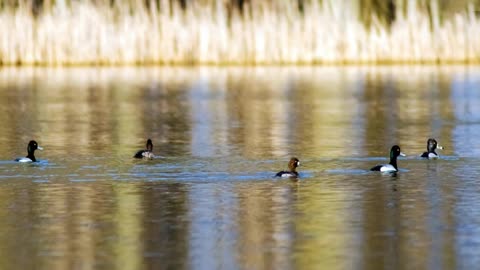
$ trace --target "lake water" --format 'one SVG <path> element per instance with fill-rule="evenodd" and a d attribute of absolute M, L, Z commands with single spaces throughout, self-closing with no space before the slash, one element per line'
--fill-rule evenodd
<path fill-rule="evenodd" d="M 379 67 L 149 68 L 0 68 L 0 269 L 456 269 L 475 269 L 480 263 L 480 113 L 480 66 L 420 67 L 412 66 L 394 67 Z M 400 172 L 394 176 L 367 171 L 375 164 L 388 162 L 389 148 L 399 144 L 407 157 L 399 159 Z M 285 169 L 291 155 L 301 160 L 300 181 L 272 178 L 277 171 Z M 419 159 L 429 137 L 435 137 L 444 148 L 438 161 Z M 35 153 L 40 162 L 33 164 L 14 163 L 13 158 L 25 156 L 27 143 L 33 138 L 45 149 Z M 133 153 L 145 147 L 146 138 L 152 138 L 157 159 L 152 160 L 133 160 Z"/>

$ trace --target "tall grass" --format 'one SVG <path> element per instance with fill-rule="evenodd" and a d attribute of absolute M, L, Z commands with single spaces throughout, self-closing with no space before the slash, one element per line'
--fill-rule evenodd
<path fill-rule="evenodd" d="M 173 1 L 169 0 L 146 1 L 64 1 L 45 1 L 41 7 L 31 5 L 32 1 L 25 1 L 10 5 L 0 2 L 0 65 L 82 65 L 213 64 L 217 65 L 240 64 L 352 64 L 375 63 L 480 63 L 480 19 L 476 16 L 473 4 L 446 17 L 437 0 L 423 1 L 423 6 L 414 0 L 404 0 L 390 1 L 396 5 L 387 18 L 380 13 L 371 12 L 365 13 L 364 1 L 348 0 L 323 0 L 245 1 L 241 9 L 224 0 Z"/>

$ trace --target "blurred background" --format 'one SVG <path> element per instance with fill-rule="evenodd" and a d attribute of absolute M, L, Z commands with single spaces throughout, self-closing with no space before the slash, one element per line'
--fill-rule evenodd
<path fill-rule="evenodd" d="M 75 65 L 214 64 L 320 64 L 383 63 L 478 63 L 480 58 L 479 1 L 475 0 L 387 0 L 383 1 L 371 0 L 296 0 L 274 1 L 232 0 L 136 0 L 122 1 L 108 0 L 82 1 L 52 0 L 10 1 L 1 0 L 0 8 L 0 63 L 4 65 Z"/>

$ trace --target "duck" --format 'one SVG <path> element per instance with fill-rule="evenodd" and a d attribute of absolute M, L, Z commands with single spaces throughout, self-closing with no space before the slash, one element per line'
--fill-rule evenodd
<path fill-rule="evenodd" d="M 28 144 L 27 149 L 27 156 L 22 158 L 18 158 L 14 160 L 17 162 L 21 162 L 23 163 L 30 162 L 37 162 L 37 161 L 34 155 L 35 150 L 43 150 L 43 148 L 39 146 L 37 142 L 35 140 L 31 140 Z"/>
<path fill-rule="evenodd" d="M 134 154 L 134 158 L 143 159 L 141 158 L 146 158 L 151 159 L 155 157 L 153 153 L 153 144 L 151 139 L 148 139 L 146 143 L 146 149 L 137 151 L 135 155 Z"/>
<path fill-rule="evenodd" d="M 434 138 L 429 138 L 427 141 L 427 152 L 424 152 L 421 156 L 422 158 L 431 159 L 436 159 L 439 157 L 437 153 L 434 151 L 437 149 L 443 150 L 445 148 L 441 146 L 440 146 Z"/>
<path fill-rule="evenodd" d="M 397 157 L 400 156 L 406 156 L 403 152 L 402 154 L 400 147 L 397 145 L 393 145 L 390 151 L 390 160 L 389 164 L 384 164 L 376 165 L 369 170 L 373 171 L 390 172 L 396 172 L 398 171 L 397 162 Z"/>
<path fill-rule="evenodd" d="M 297 167 L 300 166 L 300 162 L 298 158 L 294 157 L 292 157 L 289 162 L 288 165 L 289 170 L 287 171 L 281 171 L 276 174 L 275 177 L 290 178 L 297 178 L 299 175 L 297 171 L 296 170 Z"/>

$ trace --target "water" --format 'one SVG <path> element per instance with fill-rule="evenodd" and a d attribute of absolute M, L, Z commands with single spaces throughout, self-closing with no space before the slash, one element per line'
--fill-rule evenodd
<path fill-rule="evenodd" d="M 0 269 L 347 269 L 474 269 L 479 265 L 480 231 L 480 147 L 477 140 L 480 134 L 480 67 L 423 67 L 404 67 L 248 68 L 142 68 L 0 69 L 0 252 Z M 367 171 L 371 166 L 387 161 L 389 147 L 398 143 L 407 157 L 399 159 L 400 172 L 394 176 Z M 300 182 L 271 178 L 277 171 L 285 169 L 290 156 L 297 156 L 302 161 Z M 13 162 L 14 158 L 26 155 L 26 144 L 34 138 L 45 150 L 36 152 L 39 164 L 21 164 Z M 447 149 L 438 151 L 442 159 L 426 161 L 417 157 L 425 150 L 428 137 L 434 137 Z M 131 159 L 135 151 L 144 147 L 147 138 L 152 138 L 157 158 L 151 161 Z"/>

